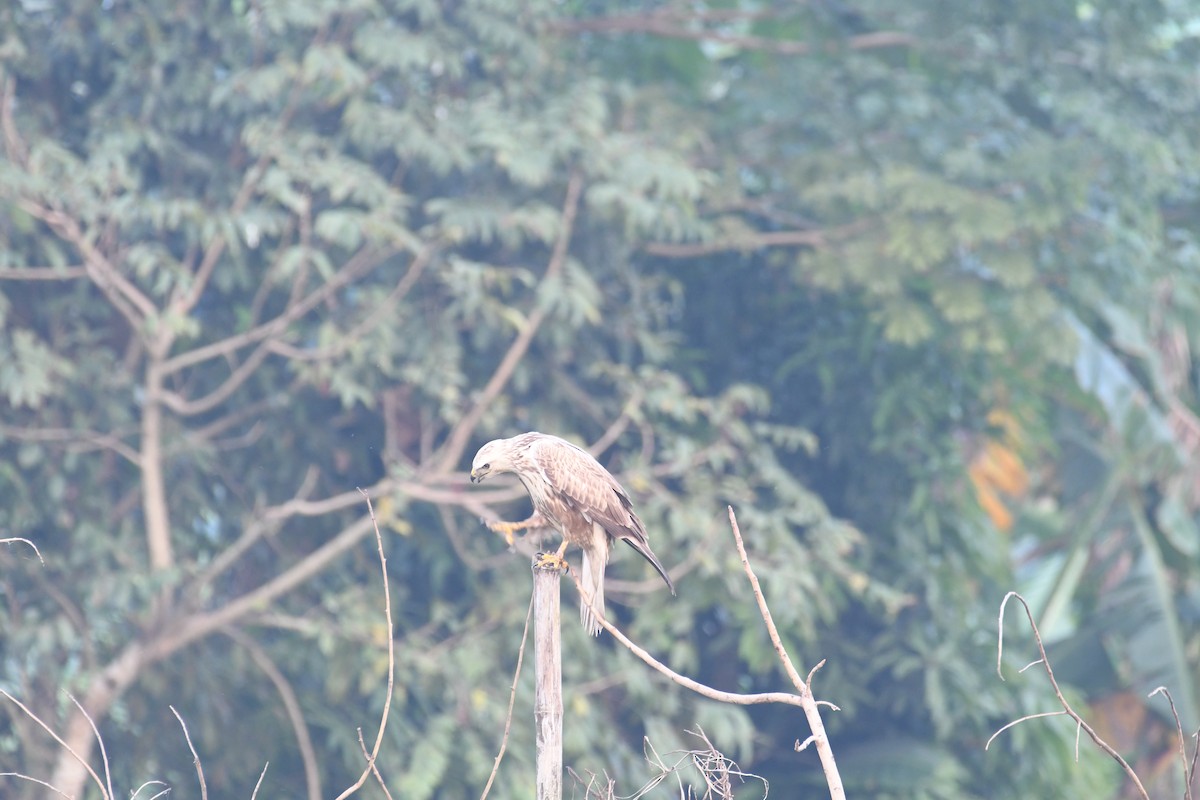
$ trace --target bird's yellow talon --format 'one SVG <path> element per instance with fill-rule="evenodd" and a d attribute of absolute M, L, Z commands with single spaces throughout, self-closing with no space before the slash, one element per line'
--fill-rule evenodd
<path fill-rule="evenodd" d="M 499 522 L 489 522 L 485 523 L 488 528 L 494 532 L 501 534 L 510 548 L 514 545 L 514 536 L 515 532 L 523 527 L 520 523 L 497 521 Z"/>
<path fill-rule="evenodd" d="M 543 569 L 555 569 L 564 572 L 570 572 L 569 565 L 563 556 L 557 553 L 538 552 L 536 556 L 534 562 L 535 567 Z"/>

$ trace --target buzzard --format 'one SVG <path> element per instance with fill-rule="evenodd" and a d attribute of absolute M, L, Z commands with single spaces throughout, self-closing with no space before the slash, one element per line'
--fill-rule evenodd
<path fill-rule="evenodd" d="M 614 477 L 592 456 L 584 450 L 558 437 L 530 431 L 510 438 L 489 441 L 474 456 L 470 478 L 476 484 L 494 474 L 515 473 L 529 493 L 534 509 L 533 515 L 521 522 L 491 522 L 488 527 L 505 535 L 511 545 L 513 533 L 523 529 L 549 526 L 558 529 L 564 540 L 553 558 L 565 565 L 563 555 L 570 544 L 582 548 L 582 585 L 581 620 L 589 635 L 598 635 L 602 628 L 593 611 L 604 613 L 604 574 L 612 540 L 621 539 L 646 559 L 659 573 L 673 594 L 675 590 L 670 577 L 650 548 L 645 527 L 633 510 L 630 498 Z"/>

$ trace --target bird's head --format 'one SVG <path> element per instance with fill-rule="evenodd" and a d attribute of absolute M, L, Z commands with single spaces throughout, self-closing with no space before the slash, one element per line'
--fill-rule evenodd
<path fill-rule="evenodd" d="M 491 475 L 507 472 L 512 472 L 514 468 L 511 457 L 511 450 L 508 439 L 497 439 L 489 442 L 481 447 L 473 459 L 470 479 L 472 483 L 479 483 Z"/>

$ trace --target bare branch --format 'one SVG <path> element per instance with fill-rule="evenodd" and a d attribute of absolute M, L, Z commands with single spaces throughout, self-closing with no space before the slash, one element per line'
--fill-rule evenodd
<path fill-rule="evenodd" d="M 131 795 L 130 800 L 135 800 L 143 789 L 154 786 L 161 786 L 168 787 L 166 791 L 169 791 L 169 785 L 162 781 L 158 780 L 149 780 L 138 786 L 136 790 Z M 156 797 L 162 796 L 163 792 L 159 792 L 152 796 L 151 800 Z"/>
<path fill-rule="evenodd" d="M 62 267 L 46 266 L 48 267 L 32 266 L 20 268 L 0 268 L 0 280 L 25 281 L 49 281 L 70 280 L 86 278 L 87 274 L 86 268 L 80 266 Z"/>
<path fill-rule="evenodd" d="M 197 774 L 200 787 L 202 800 L 207 800 L 207 789 L 200 758 L 192 742 L 185 722 L 180 714 L 172 705 L 168 707 L 176 717 L 183 731 L 187 745 L 193 757 L 194 764 Z"/>
<path fill-rule="evenodd" d="M 277 530 L 293 513 L 294 504 L 300 502 L 308 502 L 308 496 L 315 488 L 320 472 L 315 466 L 310 466 L 292 500 L 279 506 L 266 509 L 247 525 L 241 536 L 218 554 L 203 572 L 193 579 L 189 588 L 193 592 L 207 585 L 240 559 L 243 554 L 269 530 Z M 346 493 L 340 497 L 350 497 L 352 493 Z"/>
<path fill-rule="evenodd" d="M 92 730 L 101 752 L 104 771 L 105 781 L 109 797 L 115 797 L 112 787 L 111 774 L 109 763 L 104 742 L 92 717 L 73 695 L 67 691 L 67 696 L 85 718 Z"/>
<path fill-rule="evenodd" d="M 168 391 L 163 391 L 161 397 L 162 403 L 179 415 L 186 417 L 207 413 L 225 401 L 250 378 L 256 373 L 261 365 L 272 352 L 270 344 L 266 343 L 259 346 L 244 359 L 218 387 L 202 397 L 194 399 L 185 399 L 181 395 Z"/>
<path fill-rule="evenodd" d="M 162 368 L 164 376 L 172 374 L 190 366 L 234 353 L 243 348 L 282 334 L 290 324 L 298 320 L 334 295 L 339 290 L 376 268 L 397 251 L 393 249 L 382 251 L 363 250 L 349 260 L 327 281 L 304 297 L 289 304 L 286 310 L 270 320 L 243 332 L 204 346 L 187 351 L 165 361 Z"/>
<path fill-rule="evenodd" d="M 1185 788 L 1184 800 L 1193 800 L 1192 786 L 1194 776 L 1190 767 L 1186 751 L 1186 739 L 1184 735 L 1180 718 L 1172 696 L 1164 686 L 1159 686 L 1148 695 L 1149 698 L 1161 693 L 1167 698 L 1176 727 Z"/>
<path fill-rule="evenodd" d="M 274 352 L 291 359 L 307 361 L 325 360 L 343 352 L 353 343 L 360 340 L 364 335 L 388 317 L 390 311 L 411 289 L 432 260 L 437 248 L 431 244 L 422 249 L 413 260 L 409 268 L 393 290 L 360 322 L 350 330 L 340 335 L 335 343 L 324 347 L 307 350 L 295 347 L 280 340 L 271 340 L 268 345 Z"/>
<path fill-rule="evenodd" d="M 766 625 L 770 639 L 781 663 L 794 686 L 802 695 L 810 693 L 807 685 L 794 666 L 783 644 L 757 578 L 750 564 L 733 508 L 729 505 L 728 512 L 731 526 L 743 568 L 748 578 L 762 617 Z"/>
<path fill-rule="evenodd" d="M 376 762 L 367 751 L 360 726 L 357 730 L 357 736 L 361 751 L 363 755 L 368 761 L 371 772 L 388 800 L 393 800 L 392 796 L 379 770 Z"/>
<path fill-rule="evenodd" d="M 9 537 L 0 539 L 0 544 L 18 543 L 22 543 L 27 545 L 33 549 L 39 560 L 44 567 L 45 562 L 40 552 L 35 544 L 31 541 L 22 537 Z"/>
<path fill-rule="evenodd" d="M 998 644 L 997 671 L 1000 678 L 1004 680 L 1002 672 L 1002 657 L 1004 630 L 1003 625 L 1004 615 L 1008 601 L 1014 597 L 1023 608 L 1034 636 L 1040 659 L 1055 695 L 1064 712 L 1050 712 L 1025 717 L 1005 725 L 998 733 L 1022 721 L 1043 716 L 1054 716 L 1064 713 L 1076 722 L 1077 726 L 1089 735 L 1093 742 L 1118 763 L 1144 800 L 1150 800 L 1149 796 L 1136 773 L 1121 755 L 1098 735 L 1094 729 L 1073 709 L 1063 694 L 1055 677 L 1031 609 L 1023 596 L 1012 590 L 1005 595 L 1000 606 L 998 629 Z"/>
<path fill-rule="evenodd" d="M 83 264 L 92 282 L 103 292 L 110 302 L 126 318 L 135 332 L 141 332 L 145 322 L 158 318 L 159 311 L 154 302 L 124 276 L 94 244 L 84 232 L 78 220 L 62 211 L 44 206 L 24 198 L 19 204 L 26 212 L 46 223 L 59 236 L 74 246 L 83 258 Z"/>
<path fill-rule="evenodd" d="M 1033 719 L 1067 715 L 1067 711 L 1054 711 L 1052 712 L 1044 712 L 1023 716 L 1006 724 L 996 731 L 992 735 L 985 744 L 985 750 L 989 749 L 990 745 L 1002 732 L 1019 724 Z"/>
<path fill-rule="evenodd" d="M 297 696 L 289 681 L 263 648 L 249 636 L 237 628 L 227 628 L 223 632 L 245 650 L 270 681 L 280 696 L 297 742 L 305 772 L 307 792 L 309 800 L 319 800 L 322 796 L 316 752 Z"/>
<path fill-rule="evenodd" d="M 778 703 L 797 706 L 801 706 L 801 698 L 796 695 L 784 692 L 754 693 L 747 694 L 723 691 L 701 683 L 689 677 L 676 672 L 655 658 L 629 638 L 600 614 L 597 609 L 593 608 L 597 620 L 602 627 L 631 652 L 649 666 L 673 682 L 707 698 L 721 702 L 739 705 L 748 705 Z M 585 597 L 576 571 L 572 568 L 570 575 L 574 582 L 581 598 Z"/>
<path fill-rule="evenodd" d="M 379 558 L 383 580 L 384 596 L 384 606 L 387 629 L 388 647 L 388 661 L 387 692 L 375 743 L 367 758 L 368 766 L 355 784 L 349 787 L 338 796 L 337 800 L 343 800 L 356 792 L 375 769 L 376 760 L 381 746 L 386 728 L 393 695 L 395 663 L 393 626 L 390 601 L 390 588 L 383 542 L 368 492 L 359 489 L 366 502 L 370 521 L 376 537 Z"/>
<path fill-rule="evenodd" d="M 810 43 L 791 40 L 783 40 L 751 35 L 740 35 L 718 30 L 697 29 L 687 25 L 687 21 L 676 14 L 671 15 L 652 12 L 640 14 L 615 14 L 602 17 L 554 23 L 547 26 L 548 31 L 561 34 L 590 33 L 615 34 L 640 33 L 667 38 L 726 44 L 746 49 L 796 56 L 809 54 L 815 51 L 836 52 L 841 49 L 864 50 L 885 47 L 905 47 L 917 45 L 919 40 L 910 34 L 897 31 L 882 31 L 850 37 L 816 48 Z"/>
<path fill-rule="evenodd" d="M 7 437 L 25 441 L 64 443 L 74 452 L 86 452 L 99 449 L 110 450 L 136 466 L 140 466 L 140 457 L 135 449 L 128 445 L 117 435 L 87 430 L 80 430 L 68 428 L 34 428 L 0 425 L 0 433 Z"/>
<path fill-rule="evenodd" d="M 0 772 L 0 777 L 11 777 L 41 785 L 53 791 L 57 794 L 69 800 L 74 800 L 74 798 L 45 781 L 16 772 Z"/>
<path fill-rule="evenodd" d="M 517 662 L 513 677 L 502 740 L 490 774 L 487 782 L 480 796 L 480 800 L 486 800 L 494 781 L 506 750 L 512 721 L 516 693 L 520 674 L 534 606 L 532 595 L 519 648 Z"/>
<path fill-rule="evenodd" d="M 99 788 L 104 800 L 114 800 L 113 795 L 107 790 L 106 786 L 88 762 L 84 759 L 39 717 L 27 707 L 1 687 L 0 693 L 19 708 L 32 720 L 45 731 L 62 747 L 81 764 Z"/>
<path fill-rule="evenodd" d="M 454 470 L 470 438 L 487 408 L 498 395 L 527 351 L 538 329 L 547 316 L 547 307 L 538 305 L 530 312 L 522 328 L 471 408 L 451 431 L 442 448 L 437 471 L 448 472 Z M 582 191 L 582 177 L 575 171 L 568 181 L 561 217 L 560 231 L 542 281 L 543 285 L 556 278 L 563 268 L 567 255 Z"/>
<path fill-rule="evenodd" d="M 644 396 L 644 391 L 641 386 L 636 386 L 618 416 L 599 438 L 588 448 L 588 452 L 597 458 L 614 443 L 615 443 L 628 427 L 637 409 L 641 404 Z"/>
<path fill-rule="evenodd" d="M 801 679 L 784 646 L 756 576 L 750 564 L 733 507 L 727 506 L 731 527 L 742 564 L 751 586 L 774 648 L 790 679 L 800 694 L 801 704 L 804 710 L 833 800 L 842 800 L 845 796 L 844 789 L 829 740 L 825 731 L 819 708 L 813 697 L 810 685 Z M 810 677 L 825 662 L 821 661 L 810 673 Z"/>
<path fill-rule="evenodd" d="M 371 529 L 371 519 L 363 518 L 349 525 L 320 547 L 276 577 L 213 611 L 192 614 L 174 622 L 169 630 L 163 632 L 160 638 L 148 645 L 148 658 L 158 660 L 224 626 L 230 625 L 251 613 L 260 610 L 274 600 L 305 582 L 324 569 L 331 560 L 359 542 Z"/>
<path fill-rule="evenodd" d="M 264 763 L 264 767 L 253 790 L 250 800 L 256 800 L 258 793 L 260 789 L 269 765 L 269 761 Z"/>

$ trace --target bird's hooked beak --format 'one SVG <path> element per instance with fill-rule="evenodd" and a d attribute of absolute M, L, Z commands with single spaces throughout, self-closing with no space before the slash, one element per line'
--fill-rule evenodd
<path fill-rule="evenodd" d="M 472 469 L 470 475 L 470 480 L 473 484 L 477 484 L 483 481 L 490 473 L 490 465 L 485 465 Z"/>

